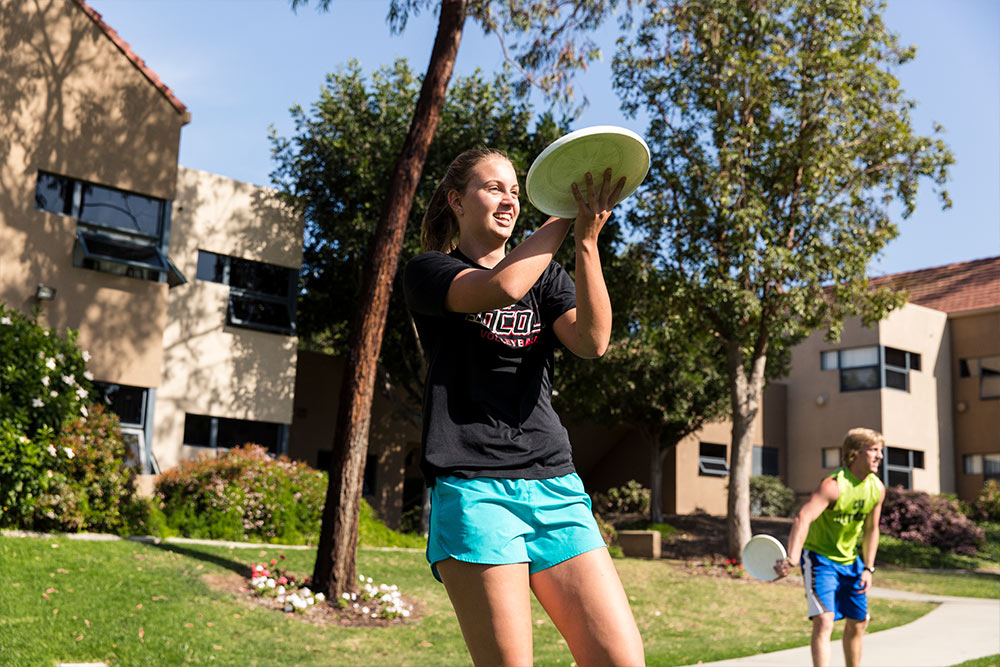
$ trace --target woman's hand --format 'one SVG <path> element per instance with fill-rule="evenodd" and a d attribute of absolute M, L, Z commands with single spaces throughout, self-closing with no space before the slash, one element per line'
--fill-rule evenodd
<path fill-rule="evenodd" d="M 622 177 L 612 186 L 612 170 L 609 168 L 605 170 L 600 188 L 596 191 L 592 174 L 588 171 L 585 175 L 585 183 L 586 193 L 581 193 L 578 185 L 574 182 L 571 187 L 578 206 L 578 210 L 575 225 L 575 235 L 578 240 L 595 240 L 610 216 L 611 210 L 617 201 L 624 187 L 626 179 Z"/>

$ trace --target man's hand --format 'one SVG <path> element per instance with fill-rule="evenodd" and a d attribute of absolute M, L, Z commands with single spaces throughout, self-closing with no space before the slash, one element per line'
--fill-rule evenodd
<path fill-rule="evenodd" d="M 777 579 L 781 579 L 787 577 L 794 569 L 794 567 L 787 558 L 776 561 L 773 567 L 774 571 L 778 575 Z"/>
<path fill-rule="evenodd" d="M 867 569 L 862 572 L 860 579 L 860 583 L 859 592 L 863 594 L 867 593 L 871 586 L 873 574 Z"/>

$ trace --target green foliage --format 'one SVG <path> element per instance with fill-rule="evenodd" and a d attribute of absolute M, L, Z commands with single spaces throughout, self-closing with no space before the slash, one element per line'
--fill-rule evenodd
<path fill-rule="evenodd" d="M 362 498 L 359 520 L 359 545 L 370 547 L 426 548 L 426 541 L 422 536 L 411 533 L 402 533 L 394 531 L 385 526 L 368 503 Z"/>
<path fill-rule="evenodd" d="M 59 431 L 64 422 L 86 413 L 92 389 L 90 372 L 86 370 L 86 354 L 77 348 L 75 331 L 67 330 L 65 337 L 60 337 L 55 330 L 41 326 L 35 319 L 30 318 L 0 302 L 0 349 L 3 353 L 0 363 L 0 420 L 5 420 L 17 425 L 27 437 L 32 438 L 41 429 L 47 427 L 53 431 Z"/>
<path fill-rule="evenodd" d="M 0 423 L 0 526 L 34 530 L 79 531 L 118 533 L 129 532 L 129 517 L 135 513 L 131 451 L 121 437 L 117 416 L 104 410 L 103 406 L 95 405 L 88 410 L 88 415 L 66 422 L 58 435 L 45 425 L 30 439 L 18 424 L 8 420 Z"/>
<path fill-rule="evenodd" d="M 749 431 L 766 378 L 785 374 L 793 346 L 821 327 L 836 338 L 846 317 L 860 316 L 864 323 L 878 321 L 904 300 L 887 289 L 870 290 L 866 276 L 867 263 L 899 233 L 888 212 L 893 201 L 901 202 L 905 218 L 914 210 L 919 182 L 926 178 L 943 187 L 954 158 L 942 140 L 915 134 L 908 115 L 913 102 L 906 98 L 892 70 L 913 56 L 881 22 L 881 0 L 772 0 L 766 3 L 737 0 L 648 0 L 625 19 L 631 31 L 620 39 L 613 65 L 616 87 L 626 114 L 649 113 L 646 139 L 654 157 L 635 210 L 636 237 L 657 256 L 657 264 L 683 284 L 696 322 L 726 349 L 726 373 L 734 407 L 730 500 L 742 499 L 751 475 Z M 743 504 L 729 519 L 729 537 L 749 537 L 749 516 Z M 944 206 L 951 204 L 945 191 L 939 190 Z M 729 543 L 731 557 L 742 545 Z"/>
<path fill-rule="evenodd" d="M 1000 483 L 994 479 L 986 481 L 983 487 L 980 491 L 975 501 L 970 504 L 967 513 L 973 520 L 983 522 L 1000 522 Z"/>
<path fill-rule="evenodd" d="M 593 505 L 595 510 L 603 514 L 648 513 L 650 504 L 650 491 L 634 480 L 631 480 L 619 487 L 612 487 L 604 493 L 593 494 Z"/>
<path fill-rule="evenodd" d="M 220 457 L 206 457 L 184 462 L 161 475 L 156 484 L 155 501 L 148 506 L 136 508 L 134 521 L 146 534 L 232 541 L 250 541 L 281 544 L 317 544 L 327 483 L 327 473 L 316 470 L 301 462 L 294 462 L 285 457 L 272 458 L 264 448 L 252 443 L 229 450 Z M 359 528 L 359 544 L 366 546 L 399 547 L 423 547 L 425 542 L 420 536 L 400 534 L 387 528 L 378 518 L 370 506 L 362 499 Z"/>
<path fill-rule="evenodd" d="M 421 82 L 402 59 L 367 76 L 356 61 L 329 75 L 318 100 L 307 111 L 298 105 L 291 109 L 294 131 L 290 139 L 271 134 L 272 152 L 276 165 L 272 178 L 277 188 L 303 215 L 306 225 L 301 294 L 296 325 L 303 345 L 335 355 L 346 352 L 355 304 L 350 298 L 328 298 L 332 294 L 360 294 L 365 266 L 386 193 L 387 175 L 391 174 L 409 127 Z M 420 251 L 420 222 L 431 195 L 451 160 L 464 150 L 484 145 L 503 149 L 509 154 L 522 182 L 532 158 L 566 129 L 566 122 L 556 123 L 548 113 L 537 118 L 526 100 L 516 95 L 502 75 L 488 81 L 479 73 L 453 81 L 442 109 L 439 125 L 417 187 L 394 282 L 398 285 L 406 262 Z M 392 290 L 380 361 L 384 386 L 397 392 L 417 413 L 422 394 L 421 355 L 400 288 Z M 517 239 L 546 219 L 524 199 L 518 224 Z"/>
<path fill-rule="evenodd" d="M 206 457 L 184 462 L 161 475 L 156 484 L 156 497 L 162 507 L 168 529 L 186 537 L 239 541 L 256 541 L 287 544 L 308 544 L 317 542 L 326 487 L 326 474 L 284 457 L 271 458 L 262 446 L 249 444 L 230 450 L 220 457 Z"/>
<path fill-rule="evenodd" d="M 760 516 L 791 517 L 795 509 L 795 494 L 793 490 L 785 486 L 779 478 L 771 475 L 757 475 L 750 478 L 750 495 L 751 511 Z"/>

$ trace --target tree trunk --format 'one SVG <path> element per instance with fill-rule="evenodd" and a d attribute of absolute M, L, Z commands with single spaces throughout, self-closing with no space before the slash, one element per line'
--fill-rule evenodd
<path fill-rule="evenodd" d="M 665 451 L 660 442 L 660 431 L 645 434 L 648 438 L 650 457 L 650 519 L 652 523 L 658 524 L 663 522 L 662 502 L 663 498 L 662 464 Z"/>
<path fill-rule="evenodd" d="M 387 190 L 351 329 L 348 354 L 341 389 L 338 417 L 333 440 L 333 454 L 313 581 L 313 590 L 326 591 L 329 599 L 334 600 L 356 587 L 356 556 L 360 502 L 377 360 L 380 351 L 392 286 L 402 245 L 407 220 L 429 147 L 437 126 L 461 38 L 466 12 L 466 0 L 443 0 L 435 43 L 411 124 Z"/>
<path fill-rule="evenodd" d="M 760 409 L 767 352 L 762 352 L 752 360 L 750 377 L 747 377 L 743 362 L 743 350 L 738 344 L 731 342 L 727 344 L 727 369 L 729 377 L 733 425 L 731 447 L 727 511 L 727 554 L 729 558 L 741 559 L 743 547 L 751 536 L 750 516 L 749 483 L 752 470 L 752 425 Z"/>

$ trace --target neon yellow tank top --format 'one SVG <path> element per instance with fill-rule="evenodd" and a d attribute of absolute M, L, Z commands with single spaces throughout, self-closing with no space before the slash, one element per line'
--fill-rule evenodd
<path fill-rule="evenodd" d="M 858 539 L 863 530 L 865 520 L 878 503 L 881 493 L 877 475 L 871 472 L 864 480 L 858 480 L 846 467 L 840 467 L 829 476 L 836 479 L 839 490 L 839 498 L 833 506 L 826 509 L 811 523 L 804 547 L 838 563 L 849 564 L 855 561 L 858 549 Z"/>

